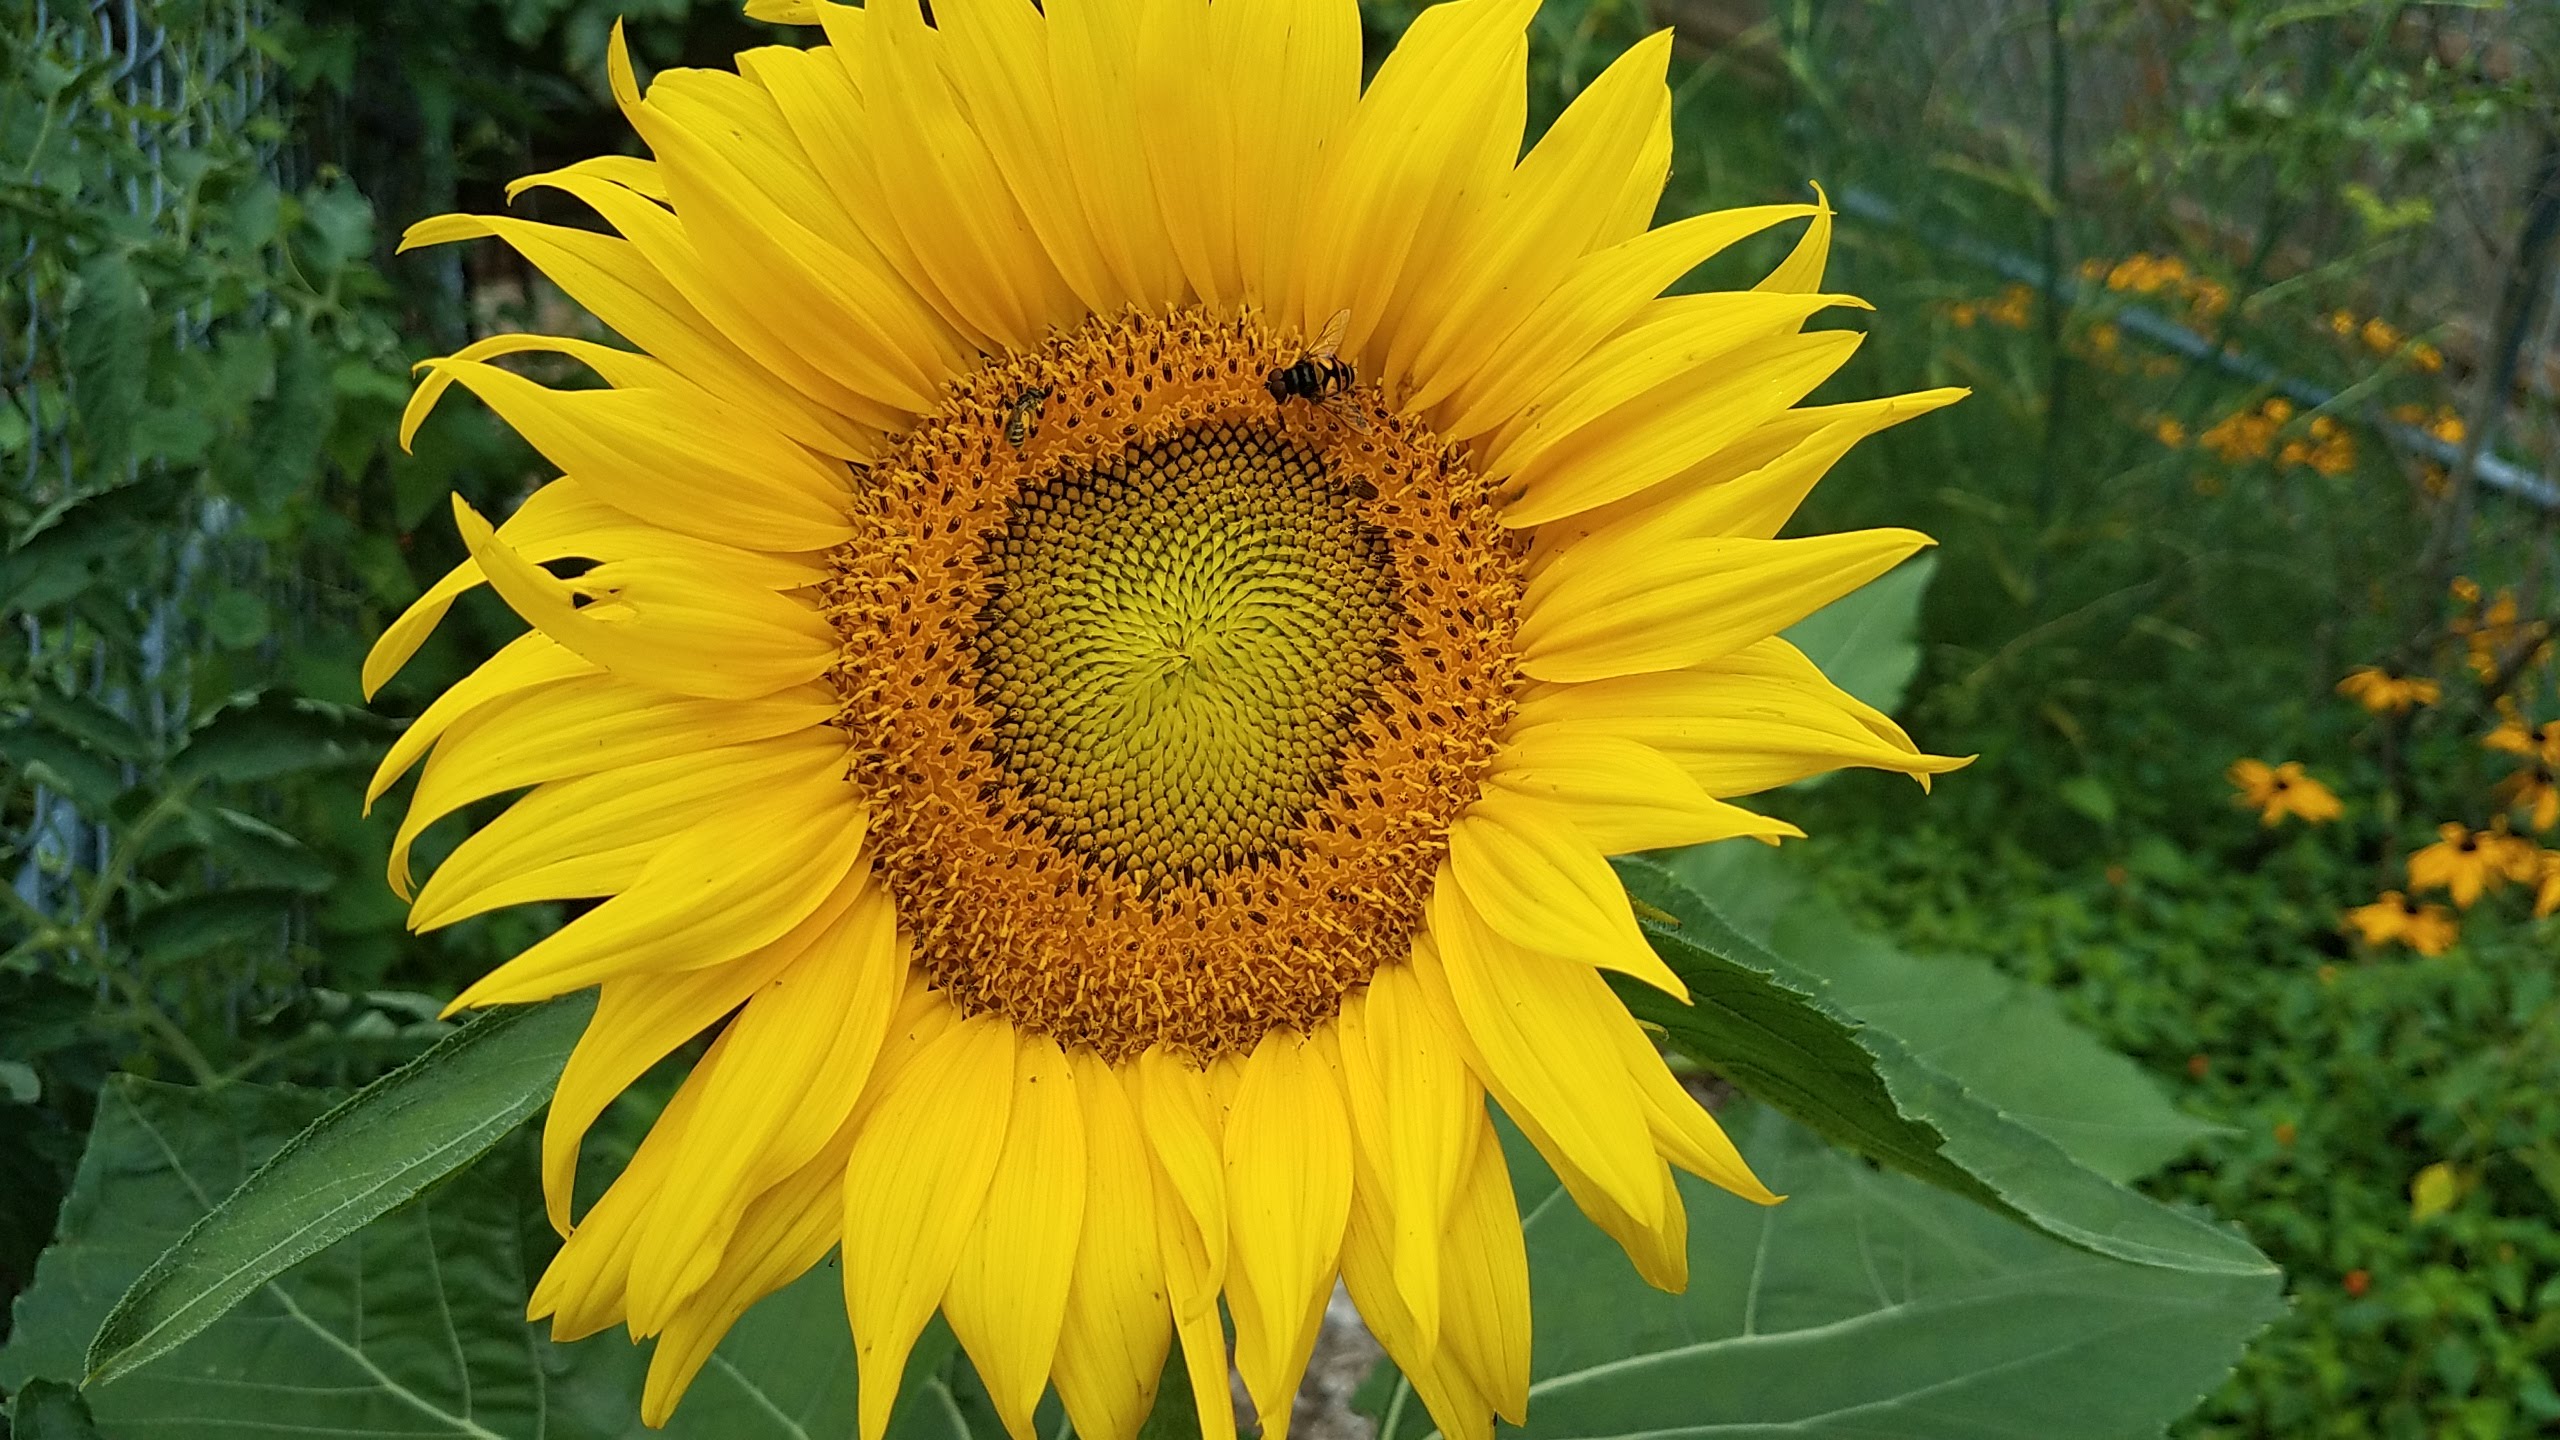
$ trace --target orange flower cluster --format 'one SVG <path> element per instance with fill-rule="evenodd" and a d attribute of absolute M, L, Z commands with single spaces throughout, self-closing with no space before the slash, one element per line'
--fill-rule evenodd
<path fill-rule="evenodd" d="M 2181 257 L 2140 253 L 2112 262 L 2095 258 L 2083 262 L 2079 272 L 2086 279 L 2101 280 L 2110 291 L 2151 296 L 2167 296 L 2182 302 L 2195 317 L 2210 321 L 2226 312 L 2233 296 L 2226 285 L 2195 273 Z"/>
<path fill-rule="evenodd" d="M 2417 428 L 2449 445 L 2459 445 L 2467 433 L 2465 423 L 2453 407 L 2446 405 L 2428 406 L 2417 403 L 2406 403 L 2392 408 L 2388 413 L 2395 421 Z"/>
<path fill-rule="evenodd" d="M 2297 413 L 2292 401 L 2278 395 L 2265 400 L 2255 408 L 2232 413 L 2202 433 L 2197 443 L 2233 465 L 2273 457 L 2280 466 L 2308 468 L 2323 476 L 2334 477 L 2353 469 L 2358 452 L 2350 431 L 2326 414 L 2310 417 L 2301 434 L 2286 434 Z"/>
<path fill-rule="evenodd" d="M 1971 328 L 1979 322 L 2009 329 L 2024 329 L 2032 315 L 2035 291 L 2024 283 L 2013 283 L 2006 286 L 1995 296 L 1980 300 L 1956 302 L 1947 305 L 1948 318 L 1959 328 Z"/>
<path fill-rule="evenodd" d="M 2439 373 L 2444 366 L 2444 358 L 2438 347 L 2423 341 L 2411 343 L 2400 329 L 2380 317 L 2359 319 L 2347 309 L 2332 310 L 2326 320 L 2333 335 L 2358 342 L 2373 355 L 2386 356 L 2400 353 L 2405 345 L 2410 364 L 2422 373 Z"/>
<path fill-rule="evenodd" d="M 2547 665 L 2552 658 L 2549 622 L 2539 618 L 2528 620 L 2521 617 L 2518 599 L 2511 588 L 2504 588 L 2484 600 L 2480 587 L 2469 579 L 2457 579 L 2451 590 L 2460 610 L 2447 624 L 2451 633 L 2465 642 L 2466 664 L 2473 674 L 2485 681 L 2498 679 L 2502 668 L 2531 669 Z"/>

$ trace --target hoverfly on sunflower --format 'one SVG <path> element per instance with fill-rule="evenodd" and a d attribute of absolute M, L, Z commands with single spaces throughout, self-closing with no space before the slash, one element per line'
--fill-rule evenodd
<path fill-rule="evenodd" d="M 601 990 L 549 1114 L 544 1187 L 564 1243 L 535 1297 L 557 1334 L 656 1337 L 642 1415 L 659 1424 L 744 1309 L 837 1252 L 860 1370 L 862 1432 L 879 1436 L 919 1329 L 942 1312 L 1016 1437 L 1051 1382 L 1080 1435 L 1128 1440 L 1177 1352 L 1209 1435 L 1230 1435 L 1229 1351 L 1269 1435 L 1280 1434 L 1336 1275 L 1450 1436 L 1482 1436 L 1528 1403 L 1528 1275 L 1490 1099 L 1654 1283 L 1685 1282 L 1685 1220 L 1669 1167 L 1774 1201 L 1610 992 L 1604 970 L 1683 993 L 1642 937 L 1607 855 L 1796 829 L 1731 801 L 1844 765 L 1941 774 L 1890 719 L 1837 688 L 1776 632 L 1927 544 L 1906 530 L 1776 539 L 1809 487 L 1860 438 L 1957 398 L 1955 390 L 1806 406 L 1858 337 L 1804 328 L 1826 307 L 1827 207 L 1771 204 L 1650 226 L 1670 160 L 1667 35 L 1632 48 L 1522 156 L 1528 0 L 1461 0 L 1425 11 L 1365 90 L 1352 0 L 946 0 L 784 4 L 761 8 L 824 39 L 639 83 L 617 44 L 613 89 L 654 159 L 603 158 L 525 180 L 591 207 L 604 232 L 484 215 L 423 221 L 406 243 L 504 240 L 630 345 L 501 335 L 429 364 L 404 432 L 460 383 L 561 470 L 500 526 L 456 505 L 469 557 L 392 626 L 366 664 L 369 689 L 405 664 L 459 593 L 486 582 L 531 628 L 432 704 L 383 763 L 373 796 L 425 761 L 391 863 L 402 892 L 419 832 L 475 799 L 524 791 L 413 891 L 420 928 L 535 900 L 601 902 L 465 991 L 457 1009 Z M 583 1216 L 569 1198 L 583 1136 L 608 1102 L 669 1053 L 710 1042 L 622 1174 Z M 1756 290 L 1664 296 L 1671 283 L 1738 240 L 1798 220 L 1806 233 Z M 491 362 L 539 349 L 594 368 L 604 389 L 551 390 Z"/>

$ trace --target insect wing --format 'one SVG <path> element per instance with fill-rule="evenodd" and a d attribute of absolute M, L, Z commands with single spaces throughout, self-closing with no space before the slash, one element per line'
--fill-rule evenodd
<path fill-rule="evenodd" d="M 1335 358 L 1346 333 L 1351 311 L 1346 308 L 1334 313 L 1323 326 L 1307 353 L 1307 358 L 1322 360 Z"/>
<path fill-rule="evenodd" d="M 1371 423 L 1359 408 L 1355 397 L 1350 392 L 1329 392 L 1316 398 L 1315 403 L 1326 412 L 1355 431 L 1364 434 L 1371 432 Z"/>

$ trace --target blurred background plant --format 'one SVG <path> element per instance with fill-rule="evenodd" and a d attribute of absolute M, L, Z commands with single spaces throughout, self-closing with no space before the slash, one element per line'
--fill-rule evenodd
<path fill-rule="evenodd" d="M 2560 1003 L 2554 985 L 2556 686 L 2554 246 L 2560 203 L 2560 10 L 2348 0 L 1549 0 L 1534 29 L 1533 129 L 1641 33 L 1677 27 L 1678 156 L 1666 212 L 1797 198 L 1818 178 L 1843 214 L 1831 283 L 1880 307 L 1842 395 L 1962 383 L 1973 400 L 1860 450 L 1817 496 L 1803 527 L 1910 523 L 1942 539 L 1941 563 L 1904 588 L 1919 634 L 1873 638 L 1928 745 L 1984 758 L 1930 797 L 1856 774 L 1777 799 L 1816 838 L 1786 851 L 1795 876 L 1907 949 L 1976 957 L 2037 986 L 2209 1123 L 2146 1188 L 2238 1220 L 2291 1275 L 2293 1305 L 2180 1434 L 2502 1437 L 2560 1425 Z M 704 63 L 789 35 L 744 20 L 730 0 L 43 0 L 0 18 L 0 514 L 9 548 L 0 562 L 0 864 L 0 1297 L 26 1287 L 111 1071 L 189 1082 L 362 1083 L 424 1047 L 439 1000 L 556 917 L 519 911 L 413 937 L 382 876 L 391 825 L 354 802 L 396 724 L 513 629 L 479 594 L 368 710 L 357 663 L 378 627 L 458 557 L 444 497 L 503 511 L 538 475 L 532 455 L 473 409 L 452 406 L 405 456 L 391 444 L 412 360 L 497 330 L 558 327 L 559 297 L 495 246 L 391 254 L 399 230 L 429 213 L 501 209 L 508 178 L 630 143 L 601 86 L 604 34 L 620 14 L 645 64 Z M 1748 282 L 1784 237 L 1726 258 L 1700 283 Z M 1381 47 L 1419 5 L 1364 6 Z"/>

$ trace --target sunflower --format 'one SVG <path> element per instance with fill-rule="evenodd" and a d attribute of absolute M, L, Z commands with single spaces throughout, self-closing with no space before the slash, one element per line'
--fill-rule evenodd
<path fill-rule="evenodd" d="M 1352 0 L 1160 0 L 1156 3 L 767 4 L 824 39 L 638 83 L 616 38 L 613 92 L 654 159 L 602 158 L 520 181 L 582 201 L 608 231 L 481 215 L 426 220 L 404 243 L 503 240 L 631 346 L 505 334 L 428 364 L 403 437 L 458 383 L 492 407 L 560 471 L 499 526 L 456 504 L 468 557 L 393 625 L 367 663 L 368 688 L 401 667 L 462 592 L 486 582 L 531 628 L 435 701 L 384 761 L 373 796 L 424 760 L 390 865 L 403 894 L 420 832 L 470 802 L 523 791 L 413 890 L 420 929 L 528 901 L 602 901 L 464 991 L 458 1009 L 601 991 L 548 1114 L 543 1183 L 563 1243 L 532 1306 L 565 1338 L 620 1325 L 656 1341 L 641 1411 L 662 1423 L 726 1329 L 754 1301 L 839 1251 L 867 1437 L 880 1435 L 918 1331 L 940 1310 L 1018 1438 L 1050 1382 L 1082 1435 L 1127 1440 L 1177 1349 L 1209 1435 L 1231 1435 L 1229 1360 L 1277 1436 L 1337 1274 L 1448 1434 L 1475 1437 L 1526 1407 L 1529 1309 L 1522 1239 L 1489 1096 L 1655 1284 L 1685 1283 L 1685 1223 L 1673 1165 L 1762 1204 L 1774 1198 L 1625 1012 L 1604 971 L 1675 994 L 1605 856 L 1794 829 L 1730 801 L 1846 765 L 1928 776 L 1950 770 L 1776 634 L 1928 543 L 1904 529 L 1776 539 L 1807 489 L 1858 439 L 1957 398 L 1957 390 L 1807 407 L 1858 337 L 1815 330 L 1832 219 L 1822 203 L 1755 206 L 1649 227 L 1669 166 L 1668 35 L 1626 52 L 1521 156 L 1529 0 L 1470 0 L 1425 11 L 1363 92 L 1360 20 Z M 706 1035 L 708 1046 L 602 1199 L 571 1213 L 582 1138 L 605 1105 L 666 1056 Z M 1666 287 L 1735 242 L 1795 220 L 1807 229 L 1756 289 L 1663 296 Z M 491 362 L 541 350 L 593 369 L 601 387 L 554 389 Z"/>

